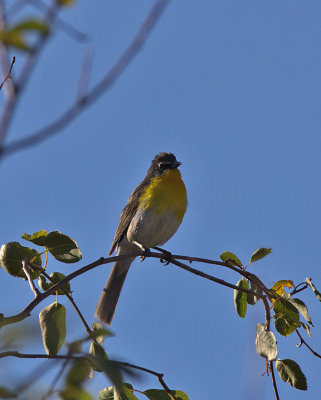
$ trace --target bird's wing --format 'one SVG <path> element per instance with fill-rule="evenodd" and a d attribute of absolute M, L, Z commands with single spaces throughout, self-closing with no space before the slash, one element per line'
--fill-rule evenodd
<path fill-rule="evenodd" d="M 109 255 L 111 255 L 120 241 L 126 233 L 129 226 L 133 218 L 136 213 L 139 203 L 139 199 L 147 186 L 149 185 L 151 179 L 144 179 L 136 188 L 128 200 L 128 204 L 124 208 L 121 213 L 120 217 L 120 221 L 114 237 L 114 239 L 110 249 Z"/>

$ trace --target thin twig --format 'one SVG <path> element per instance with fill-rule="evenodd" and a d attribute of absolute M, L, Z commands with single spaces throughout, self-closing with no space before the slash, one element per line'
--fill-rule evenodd
<path fill-rule="evenodd" d="M 10 66 L 8 57 L 7 46 L 1 42 L 0 43 L 0 59 L 2 75 L 6 76 Z M 13 80 L 11 79 L 12 80 L 7 80 L 7 84 L 4 86 L 6 98 L 6 102 L 9 102 L 14 101 L 15 95 L 15 88 Z M 3 0 L 0 0 L 0 30 L 5 32 L 6 28 L 6 14 Z M 0 143 L 1 145 L 1 140 Z"/>
<path fill-rule="evenodd" d="M 279 396 L 276 382 L 274 370 L 273 361 L 270 361 L 269 364 L 269 366 L 271 374 L 273 386 L 275 394 L 275 396 L 276 400 L 278 400 L 280 399 Z"/>
<path fill-rule="evenodd" d="M 9 70 L 7 74 L 0 85 L 0 90 L 1 90 L 3 86 L 6 81 L 11 80 L 11 73 L 13 66 L 15 62 L 15 56 L 13 56 L 11 60 L 11 62 Z"/>
<path fill-rule="evenodd" d="M 140 50 L 143 46 L 147 38 L 170 0 L 157 0 L 132 41 L 117 61 L 106 74 L 93 88 L 88 94 L 80 98 L 72 105 L 59 117 L 56 120 L 24 138 L 15 141 L 2 148 L 1 156 L 3 157 L 19 150 L 25 149 L 41 142 L 56 134 L 72 122 L 84 109 L 97 100 L 109 89 L 110 89 Z M 0 129 L 0 144 L 2 138 Z"/>
<path fill-rule="evenodd" d="M 296 328 L 296 332 L 299 338 L 300 338 L 300 343 L 296 346 L 301 347 L 303 343 L 312 353 L 312 354 L 321 359 L 321 355 L 311 348 L 306 342 L 301 335 L 297 329 Z"/>
<path fill-rule="evenodd" d="M 38 297 L 40 293 L 38 289 L 36 288 L 32 279 L 31 278 L 28 268 L 28 262 L 27 260 L 23 260 L 22 263 L 22 269 L 24 272 L 28 280 L 30 287 L 36 298 Z"/>
<path fill-rule="evenodd" d="M 157 377 L 161 385 L 169 396 L 174 400 L 177 400 L 177 398 L 172 392 L 165 382 L 163 378 L 164 374 L 142 367 L 129 363 L 126 362 L 112 361 L 113 363 L 131 368 L 136 369 L 141 371 L 146 372 Z"/>

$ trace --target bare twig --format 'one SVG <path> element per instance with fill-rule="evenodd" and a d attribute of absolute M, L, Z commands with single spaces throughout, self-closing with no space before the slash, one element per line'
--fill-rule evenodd
<path fill-rule="evenodd" d="M 21 94 L 25 87 L 33 70 L 37 60 L 46 43 L 49 36 L 47 32 L 43 31 L 45 32 L 40 33 L 38 38 L 33 48 L 30 52 L 23 66 L 20 74 L 16 82 L 14 94 L 9 97 L 4 105 L 0 121 L 0 155 L 3 149 L 3 144 L 6 136 L 15 111 Z M 48 10 L 45 16 L 45 22 L 51 25 L 55 19 L 57 10 L 59 6 L 57 2 L 53 1 L 51 6 Z"/>
<path fill-rule="evenodd" d="M 275 394 L 275 396 L 276 400 L 278 400 L 280 399 L 279 396 L 276 382 L 274 370 L 273 361 L 270 361 L 269 363 L 269 367 L 271 374 L 273 386 Z"/>
<path fill-rule="evenodd" d="M 55 26 L 67 35 L 79 42 L 86 42 L 88 39 L 87 35 L 81 32 L 61 18 L 57 16 L 53 22 Z M 48 12 L 48 7 L 45 3 L 40 0 L 27 0 L 28 3 L 40 11 L 44 13 Z"/>
<path fill-rule="evenodd" d="M 53 122 L 22 139 L 14 141 L 6 146 L 2 148 L 1 156 L 3 157 L 20 150 L 25 149 L 41 142 L 56 134 L 72 122 L 84 109 L 97 100 L 111 87 L 141 49 L 150 33 L 170 0 L 157 0 L 150 12 L 142 24 L 132 41 L 117 61 L 106 74 L 93 88 L 88 94 L 80 98 L 59 117 Z M 0 144 L 2 137 L 0 128 Z M 7 128 L 8 120 L 4 127 Z"/>
<path fill-rule="evenodd" d="M 70 359 L 66 359 L 63 363 L 61 367 L 56 375 L 53 380 L 49 389 L 45 395 L 43 396 L 41 400 L 44 400 L 52 395 L 56 386 L 58 382 L 65 370 L 67 366 L 70 361 Z"/>
<path fill-rule="evenodd" d="M 0 90 L 1 90 L 6 81 L 11 80 L 11 73 L 13 66 L 15 62 L 15 56 L 13 56 L 11 60 L 11 62 L 9 70 L 7 74 L 0 85 Z"/>
<path fill-rule="evenodd" d="M 0 43 L 0 59 L 2 75 L 6 76 L 10 67 L 7 51 L 7 49 L 6 45 L 1 42 Z M 12 78 L 11 80 L 7 80 L 7 83 L 4 88 L 5 90 L 6 100 L 7 102 L 14 101 L 15 93 L 15 89 L 14 84 Z M 0 0 L 0 28 L 1 32 L 6 30 L 6 15 L 3 0 Z"/>
<path fill-rule="evenodd" d="M 312 353 L 312 354 L 321 359 L 321 355 L 311 348 L 306 342 L 303 338 L 298 330 L 296 328 L 296 332 L 299 338 L 300 338 L 300 343 L 296 346 L 301 347 L 303 343 Z"/>
<path fill-rule="evenodd" d="M 40 293 L 38 289 L 36 288 L 32 279 L 31 278 L 28 268 L 28 262 L 27 260 L 23 260 L 22 263 L 22 268 L 28 280 L 30 287 L 36 298 L 38 297 Z"/>
<path fill-rule="evenodd" d="M 91 73 L 94 52 L 92 47 L 88 47 L 85 51 L 83 57 L 83 59 L 78 79 L 78 85 L 76 98 L 79 99 L 83 98 L 87 94 L 88 90 L 88 86 Z"/>

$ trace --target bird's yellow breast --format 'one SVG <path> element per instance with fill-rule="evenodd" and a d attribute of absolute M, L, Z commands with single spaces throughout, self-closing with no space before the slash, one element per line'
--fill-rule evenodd
<path fill-rule="evenodd" d="M 159 177 L 152 178 L 150 185 L 144 191 L 139 200 L 139 208 L 147 209 L 156 212 L 157 214 L 173 212 L 181 222 L 186 211 L 187 203 L 187 199 L 186 188 L 181 176 L 180 170 L 172 169 L 167 171 Z"/>

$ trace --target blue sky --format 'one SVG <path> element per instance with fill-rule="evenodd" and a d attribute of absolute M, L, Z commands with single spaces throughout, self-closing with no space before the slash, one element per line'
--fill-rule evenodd
<path fill-rule="evenodd" d="M 152 158 L 160 151 L 172 151 L 182 163 L 181 171 L 188 190 L 189 206 L 180 230 L 165 246 L 174 253 L 218 259 L 222 251 L 233 250 L 245 264 L 257 247 L 272 247 L 273 253 L 250 268 L 269 286 L 279 279 L 292 279 L 296 284 L 311 276 L 320 290 L 320 229 L 321 67 L 321 3 L 317 1 L 203 1 L 201 5 L 189 0 L 171 1 L 143 48 L 112 88 L 60 134 L 39 145 L 6 158 L 0 164 L 2 191 L 0 202 L 2 214 L 0 243 L 17 240 L 25 232 L 60 230 L 74 238 L 83 252 L 83 260 L 79 264 L 65 265 L 52 261 L 49 268 L 66 274 L 108 253 L 121 211 L 132 191 L 144 176 Z M 240 319 L 234 310 L 232 290 L 203 280 L 173 266 L 165 267 L 155 260 L 147 260 L 142 263 L 134 262 L 125 284 L 112 326 L 116 336 L 106 342 L 108 354 L 164 373 L 169 387 L 186 391 L 191 400 L 219 398 L 270 399 L 274 396 L 270 378 L 261 377 L 266 362 L 254 353 L 255 324 L 265 321 L 262 304 L 250 309 L 245 319 Z M 22 98 L 7 138 L 7 143 L 27 135 L 57 117 L 74 100 L 81 59 L 86 46 L 75 42 L 61 32 L 56 32 L 42 55 Z M 92 2 L 81 1 L 60 15 L 90 37 L 89 45 L 95 50 L 90 85 L 98 81 L 113 64 L 131 40 L 151 6 L 151 1 L 98 1 Z M 280 358 L 291 358 L 299 363 L 308 380 L 308 392 L 297 391 L 276 377 L 281 398 L 306 399 L 319 396 L 319 361 L 306 348 L 296 348 L 297 338 L 294 334 L 286 339 L 277 335 Z M 109 266 L 102 266 L 72 281 L 73 297 L 91 324 L 96 303 L 109 272 Z M 26 282 L 12 278 L 0 269 L 1 311 L 7 314 L 17 313 L 33 298 Z M 315 327 L 309 344 L 320 352 L 320 306 L 310 291 L 299 296 L 307 303 Z M 84 336 L 83 327 L 66 301 L 67 311 L 67 341 Z M 193 263 L 194 267 L 235 283 L 240 277 L 219 268 Z M 89 383 L 92 394 L 109 384 L 101 375 Z M 147 377 L 133 386 L 141 390 L 159 385 L 152 377 Z M 39 331 L 38 341 L 24 351 L 43 351 Z M 54 298 L 37 307 L 30 318 L 36 325 L 38 312 Z M 23 53 L 16 52 L 16 73 L 22 65 Z M 35 14 L 30 7 L 16 17 Z M 22 368 L 29 368 L 30 362 L 19 362 Z M 16 369 L 17 362 L 10 360 L 10 366 Z M 0 108 L 4 100 L 1 92 Z"/>

